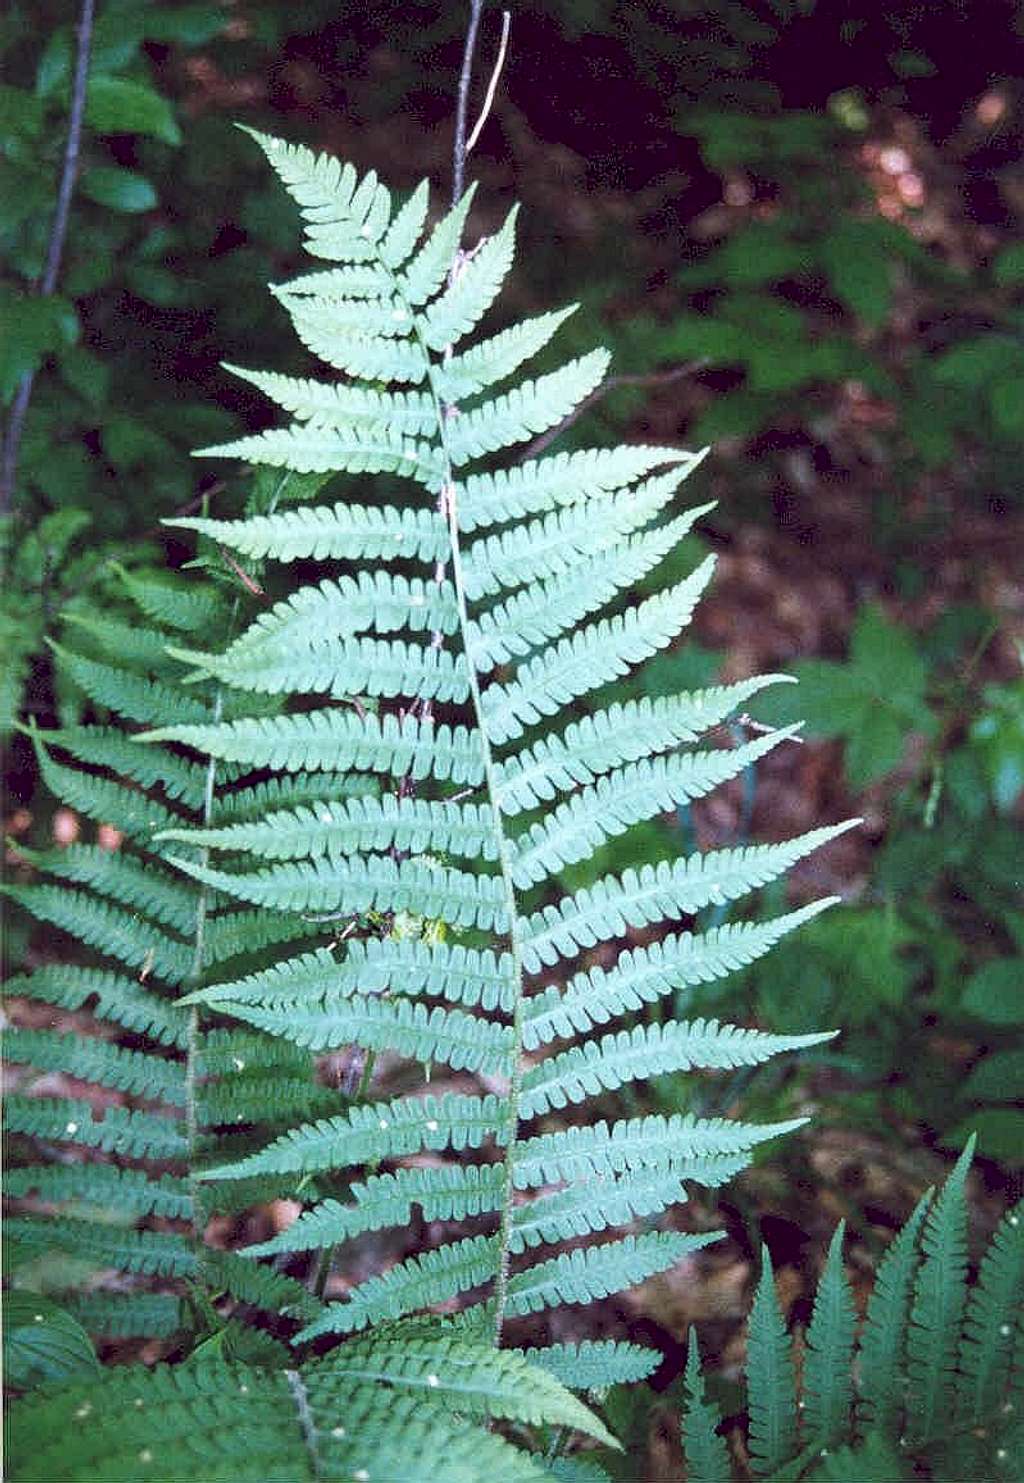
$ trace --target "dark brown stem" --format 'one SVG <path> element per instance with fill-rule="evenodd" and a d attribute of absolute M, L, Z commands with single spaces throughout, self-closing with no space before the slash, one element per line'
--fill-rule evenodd
<path fill-rule="evenodd" d="M 469 93 L 472 75 L 473 61 L 484 0 L 470 0 L 470 16 L 467 29 L 458 88 L 453 154 L 452 206 L 457 205 L 464 192 Z"/>
<path fill-rule="evenodd" d="M 44 271 L 36 292 L 43 297 L 51 297 L 56 290 L 67 232 L 70 210 L 78 168 L 82 126 L 85 109 L 94 17 L 94 0 L 82 0 L 78 28 L 78 48 L 71 94 L 67 141 Z M 20 382 L 9 414 L 0 464 L 0 511 L 7 512 L 12 504 L 22 433 L 32 394 L 36 371 L 29 371 Z"/>

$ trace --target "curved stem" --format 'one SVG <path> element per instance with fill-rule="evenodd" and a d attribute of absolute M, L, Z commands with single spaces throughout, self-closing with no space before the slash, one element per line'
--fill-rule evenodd
<path fill-rule="evenodd" d="M 473 61 L 484 0 L 470 0 L 470 10 L 458 87 L 453 152 L 452 206 L 458 205 L 464 191 L 468 111 L 468 107 Z"/>

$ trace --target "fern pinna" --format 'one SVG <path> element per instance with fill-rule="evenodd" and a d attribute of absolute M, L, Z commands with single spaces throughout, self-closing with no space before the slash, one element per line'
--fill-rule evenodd
<path fill-rule="evenodd" d="M 222 1293 L 275 1314 L 290 1305 L 309 1319 L 320 1305 L 301 1285 L 201 1244 L 208 1216 L 246 1204 L 255 1191 L 197 1184 L 200 1164 L 242 1151 L 294 1117 L 324 1112 L 337 1101 L 314 1077 L 311 1057 L 286 1041 L 245 1027 L 200 1031 L 197 1016 L 178 1001 L 194 984 L 264 962 L 267 950 L 309 929 L 290 915 L 248 911 L 171 869 L 161 830 L 245 816 L 266 804 L 267 786 L 250 786 L 211 762 L 167 747 L 143 748 L 132 739 L 139 729 L 186 715 L 199 722 L 225 708 L 214 687 L 186 692 L 167 646 L 229 618 L 228 602 L 210 584 L 186 586 L 145 571 L 119 574 L 119 597 L 100 609 L 77 609 L 55 656 L 61 685 L 98 718 L 46 733 L 31 729 L 42 781 L 82 818 L 114 828 L 121 838 L 116 848 L 83 843 L 41 851 L 18 848 L 33 877 L 7 883 L 5 894 L 47 926 L 79 941 L 73 966 L 55 959 L 51 944 L 36 971 L 8 983 L 7 994 L 31 1007 L 6 1030 L 4 1049 L 22 1088 L 6 1098 L 8 1161 L 4 1192 L 21 1206 L 5 1223 L 11 1271 L 52 1253 L 84 1263 L 76 1291 L 59 1294 L 61 1302 L 97 1337 L 170 1337 L 218 1318 L 210 1304 Z M 49 1076 L 84 1084 L 81 1095 L 56 1095 L 45 1086 Z M 233 1336 L 249 1355 L 274 1347 L 255 1333 Z M 329 781 L 317 775 L 318 797 Z M 65 1029 L 45 1023 L 60 1016 Z"/>
<path fill-rule="evenodd" d="M 584 1120 L 549 1132 L 543 1119 L 565 1107 L 608 1106 L 608 1092 L 660 1073 L 751 1065 L 826 1037 L 774 1035 L 711 1021 L 661 1018 L 663 1001 L 752 960 L 828 901 L 767 921 L 677 931 L 707 904 L 732 902 L 775 878 L 848 825 L 820 829 L 780 843 L 713 851 L 610 873 L 599 865 L 601 848 L 631 828 L 736 776 L 792 733 L 778 730 L 730 751 L 691 746 L 773 677 L 654 699 L 616 700 L 607 687 L 679 636 L 709 580 L 712 563 L 636 604 L 628 593 L 677 544 L 701 511 L 668 515 L 674 495 L 699 458 L 669 447 L 625 446 L 480 466 L 563 419 L 603 378 L 608 356 L 599 350 L 497 393 L 551 338 L 570 310 L 543 315 L 468 342 L 512 265 L 515 215 L 469 251 L 460 246 L 472 192 L 429 230 L 425 183 L 397 211 L 377 177 L 259 134 L 254 136 L 305 216 L 308 251 L 332 265 L 274 289 L 305 345 L 341 376 L 322 381 L 240 372 L 293 417 L 289 426 L 206 451 L 298 473 L 401 474 L 419 490 L 406 508 L 370 496 L 232 521 L 176 520 L 245 558 L 333 563 L 329 574 L 268 609 L 221 652 L 178 646 L 197 680 L 222 682 L 229 692 L 287 698 L 286 708 L 266 717 L 184 722 L 148 733 L 230 764 L 288 775 L 328 768 L 384 780 L 380 795 L 268 810 L 260 820 L 161 831 L 161 840 L 219 853 L 218 866 L 183 852 L 178 864 L 194 880 L 252 907 L 334 922 L 334 944 L 195 991 L 189 1000 L 314 1052 L 352 1044 L 466 1074 L 466 1089 L 433 1097 L 407 1069 L 404 1094 L 296 1125 L 258 1151 L 204 1170 L 206 1183 L 287 1177 L 334 1188 L 278 1237 L 247 1249 L 254 1258 L 333 1249 L 362 1233 L 405 1224 L 416 1206 L 428 1221 L 490 1217 L 490 1228 L 432 1248 L 356 1285 L 298 1332 L 299 1342 L 358 1331 L 494 1284 L 462 1318 L 501 1336 L 506 1319 L 603 1296 L 667 1268 L 715 1237 L 651 1229 L 534 1258 L 537 1247 L 609 1233 L 684 1199 L 684 1179 L 716 1186 L 745 1164 L 756 1144 L 788 1128 L 682 1116 Z M 636 1372 L 634 1353 L 602 1354 L 600 1384 Z M 550 1350 L 547 1358 L 571 1384 L 593 1357 Z M 640 947 L 621 944 L 632 927 L 659 930 Z M 602 945 L 610 955 L 588 966 L 581 955 Z M 653 1004 L 655 1018 L 621 1024 Z"/>
<path fill-rule="evenodd" d="M 687 1483 L 730 1483 L 734 1476 L 787 1483 L 902 1483 L 926 1477 L 936 1483 L 992 1482 L 1020 1478 L 1024 1464 L 1024 1201 L 1006 1213 L 983 1257 L 972 1285 L 967 1280 L 967 1209 L 965 1183 L 973 1151 L 972 1139 L 938 1196 L 928 1189 L 880 1262 L 860 1333 L 842 1258 L 844 1225 L 838 1227 L 830 1246 L 804 1339 L 799 1401 L 795 1376 L 794 1345 L 783 1324 L 768 1252 L 750 1315 L 746 1372 L 749 1468 L 732 1468 L 718 1410 L 708 1399 L 692 1330 L 682 1422 Z"/>

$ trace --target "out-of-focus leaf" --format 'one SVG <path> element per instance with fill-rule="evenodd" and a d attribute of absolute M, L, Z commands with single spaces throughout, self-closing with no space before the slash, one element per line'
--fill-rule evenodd
<path fill-rule="evenodd" d="M 992 272 L 997 283 L 1004 286 L 1012 286 L 1024 281 L 1024 243 L 1017 242 L 1002 250 L 994 262 Z"/>
<path fill-rule="evenodd" d="M 1024 1112 L 1015 1109 L 993 1108 L 982 1108 L 942 1135 L 940 1141 L 944 1147 L 962 1148 L 973 1133 L 977 1135 L 979 1155 L 1015 1167 L 1024 1165 Z"/>
<path fill-rule="evenodd" d="M 144 84 L 131 80 L 101 76 L 90 79 L 87 96 L 86 119 L 87 125 L 100 134 L 140 133 L 177 146 L 181 141 L 181 134 L 170 105 L 163 97 Z"/>
<path fill-rule="evenodd" d="M 153 209 L 158 203 L 158 197 L 151 183 L 143 176 L 133 171 L 116 167 L 100 166 L 83 173 L 80 187 L 83 194 L 93 201 L 119 211 L 130 213 L 142 212 Z"/>
<path fill-rule="evenodd" d="M 977 1101 L 1024 1101 L 1024 1050 L 1012 1049 L 989 1054 L 976 1064 L 963 1087 L 963 1094 L 966 1098 Z"/>
<path fill-rule="evenodd" d="M 997 958 L 986 963 L 974 973 L 964 989 L 961 1004 L 964 1011 L 993 1025 L 1024 1023 L 1024 959 Z"/>

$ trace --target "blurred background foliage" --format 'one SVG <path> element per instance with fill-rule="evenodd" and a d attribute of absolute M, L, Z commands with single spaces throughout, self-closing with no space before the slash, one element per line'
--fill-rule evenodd
<path fill-rule="evenodd" d="M 604 340 L 620 378 L 557 446 L 622 438 L 716 445 L 690 492 L 719 501 L 699 540 L 720 555 L 720 577 L 690 644 L 655 663 L 640 684 L 683 686 L 780 668 L 799 675 L 801 688 L 766 695 L 747 725 L 806 717 L 806 739 L 703 808 L 635 833 L 636 854 L 781 835 L 856 811 L 865 826 L 836 844 L 797 889 L 840 891 L 847 903 L 726 986 L 730 1009 L 781 1031 L 838 1025 L 843 1037 L 779 1082 L 775 1070 L 714 1089 L 715 1110 L 729 1111 L 741 1089 L 748 1115 L 813 1102 L 819 1126 L 863 1130 L 873 1145 L 958 1147 L 973 1127 L 996 1184 L 1017 1181 L 1024 1158 L 1021 791 L 1024 784 L 1024 687 L 1021 680 L 1021 446 L 1024 439 L 1024 171 L 1019 156 L 1022 86 L 1008 68 L 1024 24 L 1018 0 L 868 3 L 864 0 L 569 0 L 516 11 L 502 89 L 470 165 L 483 184 L 475 227 L 484 232 L 520 197 L 523 247 L 504 311 L 511 319 L 572 297 L 583 306 L 561 335 L 560 352 Z M 55 679 L 45 644 L 68 618 L 103 611 L 124 567 L 182 564 L 192 552 L 159 530 L 160 517 L 199 508 L 238 514 L 248 493 L 244 470 L 193 463 L 191 448 L 269 424 L 274 414 L 219 361 L 298 372 L 304 364 L 266 285 L 296 267 L 297 224 L 235 120 L 332 150 L 405 190 L 425 174 L 447 190 L 453 94 L 465 21 L 463 6 L 371 0 L 208 0 L 180 5 L 110 0 L 98 7 L 78 183 L 57 294 L 38 296 L 66 133 L 78 8 L 67 0 L 14 0 L 0 22 L 0 392 L 9 407 L 25 375 L 37 371 L 5 531 L 3 727 L 25 712 L 47 725 L 79 704 Z M 13 733 L 7 755 L 7 831 L 28 838 L 51 827 L 26 751 Z M 690 1079 L 667 1093 L 672 1108 L 710 1109 L 707 1087 Z M 487 12 L 478 71 L 491 65 L 499 16 Z M 846 1186 L 835 1208 L 854 1214 L 867 1198 Z M 798 1220 L 831 1226 L 828 1204 Z"/>

